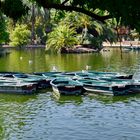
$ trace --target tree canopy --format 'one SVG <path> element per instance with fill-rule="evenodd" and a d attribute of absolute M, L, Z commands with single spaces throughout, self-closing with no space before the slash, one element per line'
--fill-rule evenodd
<path fill-rule="evenodd" d="M 37 3 L 41 6 L 45 8 L 50 9 L 55 8 L 53 9 L 59 10 L 74 11 L 83 13 L 92 17 L 94 19 L 103 22 L 108 19 L 111 18 L 116 18 L 118 22 L 119 22 L 123 25 L 126 25 L 131 27 L 132 28 L 136 28 L 140 33 L 140 7 L 139 9 L 140 1 L 138 0 L 93 0 L 1 0 L 0 3 L 0 8 L 6 15 L 15 19 L 16 20 L 21 16 L 26 14 L 28 10 L 28 7 L 23 4 L 24 1 L 36 2 Z M 101 14 L 96 14 L 93 12 L 97 9 L 99 9 L 103 11 L 107 11 L 105 15 L 100 13 Z"/>
<path fill-rule="evenodd" d="M 74 11 L 83 13 L 90 16 L 96 20 L 103 22 L 107 19 L 112 18 L 116 18 L 117 20 L 117 22 L 119 22 L 123 25 L 129 26 L 132 28 L 136 28 L 140 33 L 140 7 L 139 9 L 140 1 L 138 0 L 99 0 L 60 0 L 35 0 L 39 5 L 49 9 L 53 8 L 59 10 Z M 95 14 L 94 12 L 96 9 L 100 9 L 101 10 L 106 11 L 106 15 L 99 14 Z"/>
<path fill-rule="evenodd" d="M 136 0 L 112 0 L 114 1 L 106 0 L 0 0 L 0 12 L 3 17 L 5 17 L 4 20 L 9 19 L 8 17 L 12 18 L 14 22 L 13 23 L 13 29 L 17 23 L 21 24 L 19 23 L 27 24 L 30 31 L 31 29 L 32 35 L 31 40 L 41 40 L 41 42 L 45 42 L 47 38 L 49 32 L 53 31 L 55 24 L 58 26 L 62 19 L 65 25 L 67 21 L 70 28 L 75 27 L 77 33 L 83 33 L 82 30 L 89 29 L 86 31 L 95 38 L 99 36 L 104 38 L 104 37 L 108 40 L 114 41 L 114 35 L 105 36 L 111 33 L 113 29 L 113 35 L 117 30 L 118 36 L 115 38 L 119 37 L 118 29 L 121 27 L 127 27 L 129 30 L 134 29 L 135 31 L 140 33 L 140 11 L 139 4 L 140 6 L 140 1 Z M 3 27 L 8 26 L 7 22 L 2 22 Z M 43 15 L 48 15 L 46 20 L 45 16 L 41 17 L 43 10 Z M 73 15 L 69 16 L 65 13 L 71 14 Z M 5 28 L 2 29 L 6 32 Z M 51 19 L 56 19 L 54 21 Z M 95 26 L 96 24 L 97 22 L 97 26 Z M 54 9 L 56 10 L 49 10 Z M 22 20 L 17 20 L 20 19 Z M 36 37 L 35 35 L 36 32 Z M 98 40 L 100 39 L 95 39 Z"/>

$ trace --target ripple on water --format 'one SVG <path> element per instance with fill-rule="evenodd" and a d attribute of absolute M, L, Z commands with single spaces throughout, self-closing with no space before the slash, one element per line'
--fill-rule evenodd
<path fill-rule="evenodd" d="M 138 140 L 140 135 L 139 133 L 140 127 L 140 100 L 139 96 L 116 97 L 100 96 L 94 96 L 90 97 L 86 96 L 63 96 L 59 99 L 54 99 L 51 93 L 43 93 L 32 96 L 20 96 L 17 101 L 15 98 L 11 99 L 1 99 L 0 106 L 0 129 L 3 133 L 0 137 L 1 138 L 13 140 L 19 140 L 17 139 L 26 140 L 30 139 L 37 140 L 45 139 L 52 140 L 63 140 L 67 139 L 76 140 L 97 140 L 120 139 L 126 139 L 130 140 L 133 139 Z"/>

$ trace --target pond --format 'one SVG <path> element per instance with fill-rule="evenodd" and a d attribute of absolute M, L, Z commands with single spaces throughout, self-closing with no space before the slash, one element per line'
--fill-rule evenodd
<path fill-rule="evenodd" d="M 53 66 L 55 66 L 61 71 L 73 71 L 85 69 L 86 65 L 87 65 L 91 66 L 91 70 L 102 71 L 115 71 L 129 73 L 134 73 L 139 67 L 140 59 L 139 61 L 140 54 L 138 51 L 120 54 L 120 49 L 111 49 L 110 51 L 106 52 L 97 53 L 91 54 L 92 53 L 86 54 L 46 54 L 44 50 L 45 49 L 27 49 L 23 50 L 10 50 L 11 52 L 10 54 L 4 57 L 0 57 L 0 71 L 11 71 L 30 72 L 28 73 L 34 72 L 51 71 Z"/>
<path fill-rule="evenodd" d="M 44 90 L 34 95 L 20 95 L 0 94 L 0 140 L 66 140 L 106 140 L 110 139 L 117 140 L 140 140 L 140 135 L 139 131 L 140 129 L 140 96 L 139 94 L 131 96 L 119 96 L 115 97 L 111 96 L 91 95 L 87 96 L 62 96 L 59 98 L 50 90 Z M 46 54 L 43 49 L 29 49 L 21 51 L 11 50 L 10 54 L 6 56 L 0 58 L 0 71 L 16 71 L 32 73 L 31 72 L 51 71 L 53 66 L 55 66 L 61 71 L 73 71 L 85 69 L 86 64 L 87 65 L 91 66 L 91 70 L 102 71 L 113 71 L 129 73 L 133 73 L 139 69 L 140 63 L 140 52 L 136 51 L 127 52 L 121 54 L 119 49 L 111 49 L 110 51 L 92 54 L 62 54 L 64 55 L 56 54 Z"/>

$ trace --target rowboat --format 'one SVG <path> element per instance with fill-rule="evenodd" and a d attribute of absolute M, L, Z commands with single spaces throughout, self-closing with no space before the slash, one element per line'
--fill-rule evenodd
<path fill-rule="evenodd" d="M 69 78 L 75 80 L 79 77 L 76 76 L 76 72 L 63 72 L 56 75 L 56 76 L 60 77 L 64 77 Z"/>
<path fill-rule="evenodd" d="M 56 72 L 58 71 L 54 72 L 56 71 L 52 72 L 37 72 L 33 73 L 34 75 L 41 76 L 44 78 L 45 78 L 45 79 L 47 83 L 48 87 L 51 87 L 50 81 L 58 77 L 63 77 L 60 75 L 58 75 L 62 73 L 60 72 Z"/>
<path fill-rule="evenodd" d="M 53 91 L 60 94 L 65 95 L 79 95 L 83 94 L 83 86 L 80 82 L 72 80 L 73 79 L 67 78 L 55 78 L 57 79 L 53 79 L 50 83 L 52 86 Z"/>
<path fill-rule="evenodd" d="M 0 79 L 4 79 L 2 78 L 9 80 L 13 80 L 22 81 L 28 83 L 36 83 L 37 85 L 37 89 L 45 88 L 49 85 L 48 84 L 45 78 L 41 76 L 34 75 L 21 73 L 12 74 L 14 73 L 9 73 L 7 74 L 2 75 L 1 74 Z"/>
<path fill-rule="evenodd" d="M 19 82 L 14 81 L 2 80 L 0 80 L 0 93 L 16 93 L 20 94 L 18 93 L 23 94 L 31 94 L 35 92 L 36 92 L 36 87 L 37 87 L 35 83 L 29 83 L 21 82 L 17 81 Z"/>
<path fill-rule="evenodd" d="M 125 95 L 127 94 L 134 93 L 134 89 L 132 93 L 132 89 L 134 88 L 134 85 L 131 84 L 131 82 L 129 82 L 123 81 L 123 82 L 120 80 L 121 81 L 111 82 L 103 80 L 92 80 L 82 79 L 77 80 L 83 84 L 83 88 L 88 92 L 96 93 L 100 94 L 111 95 Z"/>
<path fill-rule="evenodd" d="M 133 75 L 130 74 L 130 75 L 118 73 L 119 72 L 103 72 L 89 71 L 84 71 L 80 72 L 76 72 L 75 75 L 79 78 L 96 79 L 94 80 L 99 79 L 103 79 L 101 80 L 110 79 L 132 79 Z"/>

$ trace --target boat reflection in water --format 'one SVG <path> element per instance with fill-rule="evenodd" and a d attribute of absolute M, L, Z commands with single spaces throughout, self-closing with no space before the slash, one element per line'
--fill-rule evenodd
<path fill-rule="evenodd" d="M 58 94 L 60 93 L 52 92 L 52 97 L 56 102 L 60 104 L 71 103 L 78 104 L 76 105 L 83 103 L 83 99 L 84 95 L 80 96 L 72 95 L 68 96 L 67 94 L 67 96 L 63 95 Z"/>

